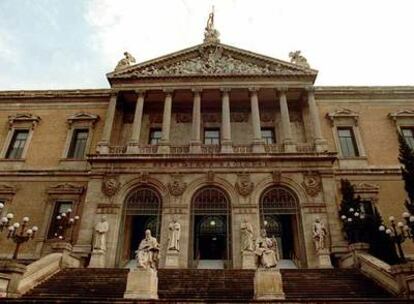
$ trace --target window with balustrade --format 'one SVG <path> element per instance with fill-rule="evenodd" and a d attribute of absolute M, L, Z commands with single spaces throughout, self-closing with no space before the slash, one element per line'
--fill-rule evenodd
<path fill-rule="evenodd" d="M 150 129 L 149 144 L 154 145 L 158 145 L 161 140 L 162 136 L 162 132 L 161 129 L 157 128 L 152 128 L 154 129 Z"/>
<path fill-rule="evenodd" d="M 262 128 L 261 131 L 261 135 L 263 140 L 266 145 L 274 144 L 276 142 L 275 137 L 274 130 L 269 128 Z"/>
<path fill-rule="evenodd" d="M 220 130 L 218 129 L 204 129 L 204 144 L 209 145 L 219 145 L 220 143 Z"/>

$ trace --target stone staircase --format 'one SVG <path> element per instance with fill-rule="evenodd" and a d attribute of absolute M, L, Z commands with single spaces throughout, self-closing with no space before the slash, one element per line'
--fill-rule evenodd
<path fill-rule="evenodd" d="M 254 301 L 254 270 L 168 269 L 162 269 L 158 270 L 159 285 L 158 292 L 160 300 L 142 301 L 123 299 L 123 294 L 125 290 L 128 269 L 80 269 L 71 268 L 63 270 L 36 287 L 19 299 L 0 299 L 0 303 L 144 303 L 154 303 L 158 302 L 167 303 L 264 303 L 260 301 Z M 407 303 L 406 300 L 393 298 L 381 288 L 361 274 L 358 270 L 348 269 L 281 269 L 286 300 L 272 301 L 272 303 L 392 303 Z"/>

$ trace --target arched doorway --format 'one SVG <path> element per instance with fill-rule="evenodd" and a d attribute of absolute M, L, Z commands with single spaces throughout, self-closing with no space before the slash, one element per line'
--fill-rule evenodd
<path fill-rule="evenodd" d="M 298 200 L 295 194 L 290 190 L 284 187 L 278 186 L 273 186 L 265 190 L 261 196 L 260 201 L 260 211 L 261 227 L 266 229 L 267 235 L 276 239 L 279 246 L 279 252 L 281 259 L 293 260 L 299 267 L 304 266 L 302 262 L 302 247 L 300 239 L 301 229 L 298 206 Z"/>
<path fill-rule="evenodd" d="M 140 187 L 133 190 L 126 198 L 123 211 L 123 227 L 120 232 L 120 242 L 121 246 L 120 251 L 120 259 L 119 263 L 122 267 L 131 260 L 135 259 L 135 252 L 139 246 L 139 242 L 144 238 L 145 229 L 150 229 L 153 235 L 160 241 L 160 233 L 162 202 L 161 197 L 157 191 L 150 187 Z"/>
<path fill-rule="evenodd" d="M 197 268 L 231 268 L 231 230 L 230 226 L 231 222 L 230 202 L 224 191 L 217 187 L 204 187 L 196 192 L 192 201 L 192 245 L 191 247 L 192 267 Z"/>

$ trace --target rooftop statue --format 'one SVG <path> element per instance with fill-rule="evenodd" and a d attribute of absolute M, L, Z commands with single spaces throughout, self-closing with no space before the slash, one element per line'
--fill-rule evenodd
<path fill-rule="evenodd" d="M 124 56 L 126 57 L 120 60 L 115 68 L 115 71 L 123 69 L 127 67 L 128 67 L 136 62 L 135 58 L 129 53 L 128 52 L 124 52 Z"/>
<path fill-rule="evenodd" d="M 209 19 L 208 17 L 207 23 L 204 34 L 204 43 L 218 43 L 220 42 L 219 37 L 220 34 L 219 33 L 215 28 L 214 30 L 214 5 L 212 11 L 209 15 Z"/>
<path fill-rule="evenodd" d="M 307 61 L 307 59 L 303 56 L 301 55 L 301 51 L 299 50 L 295 51 L 293 51 L 289 53 L 289 57 L 291 58 L 291 63 L 295 64 L 308 68 L 310 68 L 310 66 Z"/>

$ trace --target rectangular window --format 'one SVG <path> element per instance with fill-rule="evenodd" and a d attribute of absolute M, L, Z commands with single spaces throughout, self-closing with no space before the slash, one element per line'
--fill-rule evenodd
<path fill-rule="evenodd" d="M 275 142 L 274 130 L 272 129 L 261 129 L 261 133 L 262 139 L 263 139 L 265 144 L 274 144 Z"/>
<path fill-rule="evenodd" d="M 66 213 L 69 209 L 73 209 L 72 208 L 73 203 L 70 201 L 56 201 L 52 219 L 51 222 L 48 234 L 48 238 L 50 239 L 55 238 L 59 235 L 56 234 L 58 233 L 59 221 L 57 218 L 58 215 L 65 212 Z"/>
<path fill-rule="evenodd" d="M 15 130 L 13 136 L 6 154 L 6 158 L 9 159 L 18 159 L 22 158 L 23 151 L 28 137 L 29 131 L 30 130 Z"/>
<path fill-rule="evenodd" d="M 149 144 L 154 145 L 158 145 L 162 137 L 162 133 L 161 129 L 151 129 L 150 132 Z"/>
<path fill-rule="evenodd" d="M 365 214 L 366 215 L 370 216 L 374 215 L 374 210 L 371 201 L 367 200 L 365 200 L 360 202 L 360 209 L 361 213 Z"/>
<path fill-rule="evenodd" d="M 414 128 L 401 128 L 401 131 L 404 138 L 406 142 L 411 149 L 414 149 Z"/>
<path fill-rule="evenodd" d="M 89 130 L 87 129 L 75 129 L 73 132 L 72 138 L 68 154 L 68 158 L 80 159 L 84 158 L 87 140 L 88 138 Z"/>
<path fill-rule="evenodd" d="M 341 150 L 343 158 L 344 157 L 352 157 L 359 156 L 359 153 L 356 144 L 355 137 L 353 131 L 351 127 L 346 127 L 344 128 L 338 128 L 338 136 Z"/>
<path fill-rule="evenodd" d="M 218 129 L 205 129 L 204 132 L 204 144 L 209 145 L 219 145 L 220 143 L 220 130 Z"/>

